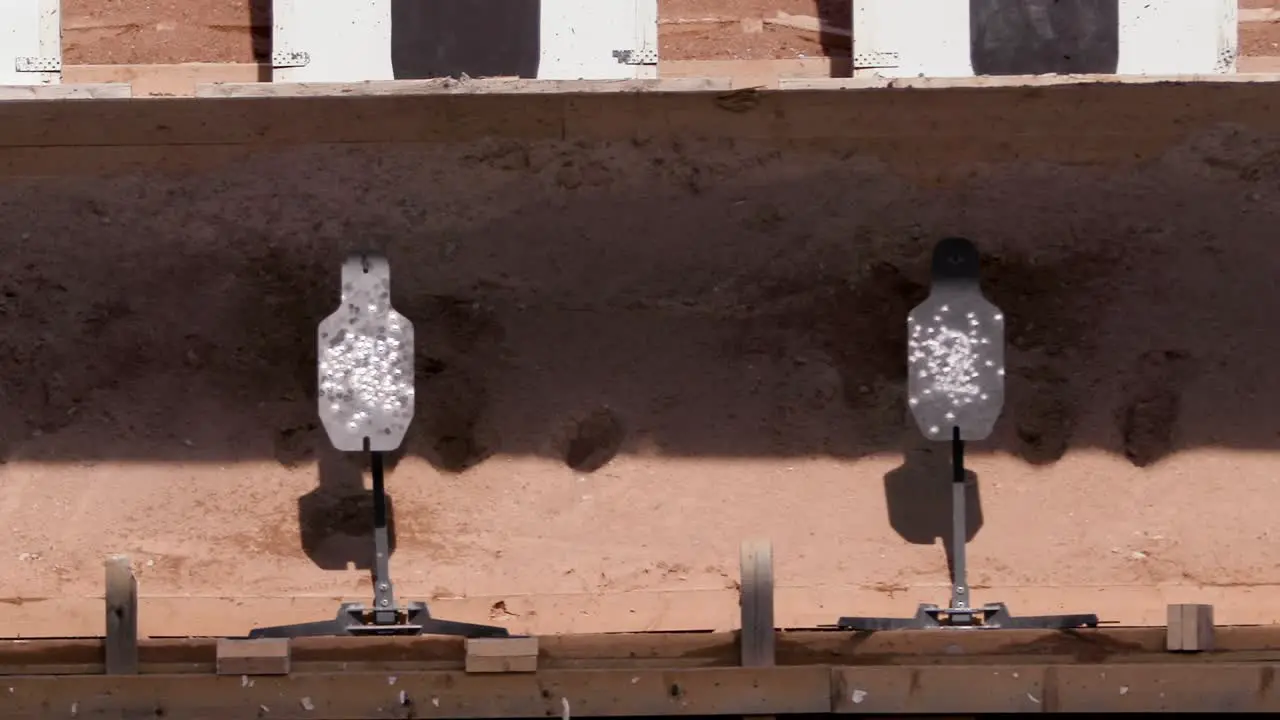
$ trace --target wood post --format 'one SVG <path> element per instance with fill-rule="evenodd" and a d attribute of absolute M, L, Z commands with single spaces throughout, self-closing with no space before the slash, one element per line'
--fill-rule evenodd
<path fill-rule="evenodd" d="M 105 652 L 105 668 L 108 675 L 138 674 L 138 588 L 128 557 L 124 555 L 115 555 L 108 558 L 105 563 L 106 586 L 105 593 L 106 629 Z"/>

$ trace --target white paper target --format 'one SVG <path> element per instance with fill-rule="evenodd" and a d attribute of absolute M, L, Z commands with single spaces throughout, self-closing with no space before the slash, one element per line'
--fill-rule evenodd
<path fill-rule="evenodd" d="M 935 251 L 931 292 L 927 299 L 911 311 L 908 317 L 908 405 L 922 433 L 931 440 L 951 441 L 954 428 L 959 428 L 962 440 L 981 440 L 989 436 L 1002 411 L 1005 381 L 1004 350 L 1004 314 L 983 296 L 978 275 L 978 254 L 972 243 L 957 237 L 940 241 Z"/>
<path fill-rule="evenodd" d="M 391 307 L 389 264 L 383 256 L 359 253 L 348 258 L 342 268 L 342 303 L 339 309 L 320 323 L 318 331 L 319 415 L 332 444 L 340 451 L 392 451 L 401 444 L 414 414 L 414 336 L 411 322 Z"/>

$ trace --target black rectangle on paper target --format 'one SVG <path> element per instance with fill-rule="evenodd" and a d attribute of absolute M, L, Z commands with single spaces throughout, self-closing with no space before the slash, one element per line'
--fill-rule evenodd
<path fill-rule="evenodd" d="M 1116 72 L 1119 58 L 1119 0 L 970 0 L 971 57 L 974 75 L 1073 74 L 1112 74 Z"/>
<path fill-rule="evenodd" d="M 541 0 L 391 0 L 392 67 L 395 79 L 421 79 L 468 76 L 475 78 L 492 77 L 537 78 L 541 54 Z"/>

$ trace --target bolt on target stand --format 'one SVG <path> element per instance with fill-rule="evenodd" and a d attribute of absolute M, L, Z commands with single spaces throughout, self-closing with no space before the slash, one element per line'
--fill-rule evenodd
<path fill-rule="evenodd" d="M 869 631 L 936 628 L 1001 629 L 1021 628 L 1050 629 L 1096 627 L 1100 620 L 1093 614 L 1013 617 L 1004 603 L 989 603 L 977 608 L 971 604 L 965 553 L 967 518 L 964 455 L 965 442 L 988 438 L 1001 412 L 1004 398 L 1004 315 L 983 296 L 980 284 L 978 251 L 970 241 L 959 238 L 948 238 L 937 243 L 932 260 L 932 285 L 929 297 L 908 315 L 908 404 L 918 426 L 929 440 L 952 443 L 952 490 L 953 574 L 950 607 L 922 603 L 913 618 L 841 617 L 836 626 L 843 630 Z"/>
<path fill-rule="evenodd" d="M 332 620 L 254 629 L 250 638 L 362 635 L 445 635 L 479 638 L 509 637 L 506 628 L 434 619 L 424 601 L 398 605 L 389 571 L 389 544 L 383 454 L 400 447 L 414 413 L 414 335 L 412 323 L 393 309 L 390 303 L 390 273 L 387 258 L 369 252 L 348 256 L 342 267 L 341 308 L 320 323 L 318 333 L 319 415 L 332 444 L 340 451 L 369 453 L 372 479 L 375 558 L 372 570 L 374 593 L 372 608 L 360 603 L 343 603 Z"/>

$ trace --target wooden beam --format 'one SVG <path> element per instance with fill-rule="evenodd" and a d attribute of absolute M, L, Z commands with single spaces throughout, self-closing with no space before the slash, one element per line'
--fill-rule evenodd
<path fill-rule="evenodd" d="M 780 89 L 792 91 L 804 91 L 910 89 L 946 90 L 951 89 L 1040 88 L 1091 86 L 1196 85 L 1272 84 L 1280 79 L 1280 66 L 1272 72 L 1256 72 L 1215 75 L 1180 76 L 1095 74 L 1087 75 L 1000 76 L 891 78 L 887 77 L 823 78 L 796 77 L 779 79 Z"/>
<path fill-rule="evenodd" d="M 1237 59 L 1237 72 L 1243 74 L 1280 74 L 1280 57 L 1268 56 L 1248 56 Z"/>
<path fill-rule="evenodd" d="M 758 87 L 772 89 L 778 88 L 782 79 L 848 77 L 851 73 L 851 59 L 846 56 L 775 60 L 697 60 L 663 61 L 658 68 L 662 78 L 709 77 L 728 78 L 732 88 Z"/>
<path fill-rule="evenodd" d="M 126 83 L 67 83 L 55 85 L 34 85 L 0 86 L 0 101 L 17 100 L 57 100 L 80 99 L 122 99 L 132 97 L 132 86 Z"/>
<path fill-rule="evenodd" d="M 740 548 L 741 664 L 746 667 L 769 667 L 775 664 L 774 582 L 772 544 L 766 540 L 749 540 L 743 542 Z"/>
<path fill-rule="evenodd" d="M 292 83 L 202 84 L 197 86 L 195 96 L 203 98 L 262 98 L 405 96 L 428 94 L 480 95 L 503 94 L 627 93 L 654 92 L 698 92 L 726 90 L 731 87 L 728 79 L 702 78 L 651 79 L 641 80 L 536 80 L 513 78 L 484 78 L 461 81 L 449 78 L 425 80 L 398 80 L 351 83 Z"/>
<path fill-rule="evenodd" d="M 105 596 L 106 628 L 105 651 L 105 669 L 107 674 L 137 674 L 139 663 L 138 621 L 138 596 L 137 583 L 132 571 L 129 558 L 123 555 L 117 555 L 107 558 L 105 565 L 106 585 Z"/>
<path fill-rule="evenodd" d="M 1196 130 L 1227 122 L 1251 126 L 1257 133 L 1280 131 L 1280 116 L 1264 110 L 1280 101 L 1280 83 L 1238 82 L 1227 78 L 1204 82 L 1126 84 L 1112 81 L 1043 87 L 1034 102 L 1025 102 L 1026 87 L 1013 79 L 998 86 L 977 82 L 910 94 L 876 88 L 857 93 L 783 91 L 762 93 L 758 110 L 731 114 L 717 106 L 718 93 L 608 93 L 505 95 L 441 95 L 428 97 L 299 97 L 263 103 L 254 99 L 145 101 L 107 100 L 91 103 L 22 102 L 0 105 L 0 147 L 99 146 L 254 145 L 275 151 L 283 145 L 334 143 L 458 143 L 495 139 L 577 141 L 706 136 L 727 140 L 786 138 L 787 142 L 831 141 L 852 152 L 871 152 L 908 143 L 910 163 L 959 162 L 966 157 L 992 164 L 1015 158 L 1033 158 L 1038 162 L 1102 162 L 1108 157 L 1135 163 L 1150 153 L 1163 153 Z M 918 120 L 941 112 L 950 118 L 944 131 Z M 1106 107 L 1109 133 L 1090 132 L 1102 116 L 1099 107 Z M 1118 154 L 1117 137 L 1123 136 L 1128 152 Z"/>
<path fill-rule="evenodd" d="M 958 715 L 1005 712 L 1280 712 L 1280 684 L 1273 683 L 1274 663 L 1111 663 L 1071 665 L 1027 662 L 997 665 L 815 666 L 757 668 L 549 670 L 526 674 L 468 674 L 464 672 L 360 672 L 312 673 L 246 678 L 202 674 L 180 675 L 8 677 L 0 718 L 162 717 L 273 718 L 331 718 L 335 720 L 382 717 L 476 718 L 820 714 L 825 713 Z"/>
<path fill-rule="evenodd" d="M 1273 682 L 1274 670 L 1270 663 L 1231 665 L 1165 664 L 1036 665 L 1028 664 L 960 667 L 952 666 L 912 667 L 849 667 L 833 669 L 833 711 L 837 713 L 882 714 L 953 714 L 1069 712 L 1280 712 L 1280 688 Z"/>
<path fill-rule="evenodd" d="M 486 718 L 825 713 L 831 708 L 829 667 L 816 666 L 763 669 L 728 668 L 669 670 L 629 669 L 470 674 L 463 672 L 375 672 L 263 676 L 246 683 L 243 678 L 209 675 L 142 675 L 125 678 L 99 676 L 17 677 L 5 679 L 6 692 L 0 717 L 66 719 L 90 717 L 201 717 L 235 720 L 242 718 L 323 718 L 335 720 L 382 717 Z"/>
<path fill-rule="evenodd" d="M 1242 24 L 1249 23 L 1273 23 L 1280 22 L 1280 8 L 1243 8 L 1238 11 L 1238 22 Z"/>
<path fill-rule="evenodd" d="M 1214 642 L 1214 621 L 1213 606 L 1205 604 L 1170 604 L 1167 609 L 1168 620 L 1167 627 L 1167 650 L 1178 652 L 1198 652 L 1212 650 Z"/>
<path fill-rule="evenodd" d="M 1114 662 L 1141 664 L 1178 662 L 1210 664 L 1280 660 L 1280 626 L 1216 627 L 1214 652 L 1196 655 L 1171 654 L 1166 651 L 1166 628 L 1106 628 L 1068 633 L 1032 630 L 952 633 L 944 632 L 893 631 L 862 635 L 838 631 L 781 631 L 776 634 L 776 657 L 779 665 L 836 664 L 846 665 L 1015 664 L 1030 653 L 1039 662 L 1060 664 Z M 538 639 L 540 670 L 562 670 L 619 667 L 654 669 L 687 669 L 740 664 L 740 649 L 736 633 L 648 633 L 545 636 Z M 463 639 L 442 637 L 297 638 L 290 641 L 291 671 L 303 673 L 386 670 L 409 671 L 464 670 L 466 653 Z M 105 640 L 101 638 L 0 641 L 0 676 L 104 673 Z M 139 660 L 141 673 L 215 673 L 218 640 L 208 638 L 139 640 Z"/>
<path fill-rule="evenodd" d="M 205 83 L 245 83 L 271 80 L 271 68 L 265 65 L 233 63 L 186 63 L 182 64 L 140 65 L 64 65 L 62 73 L 63 83 L 125 83 L 132 87 L 133 97 L 194 96 L 197 85 Z"/>

